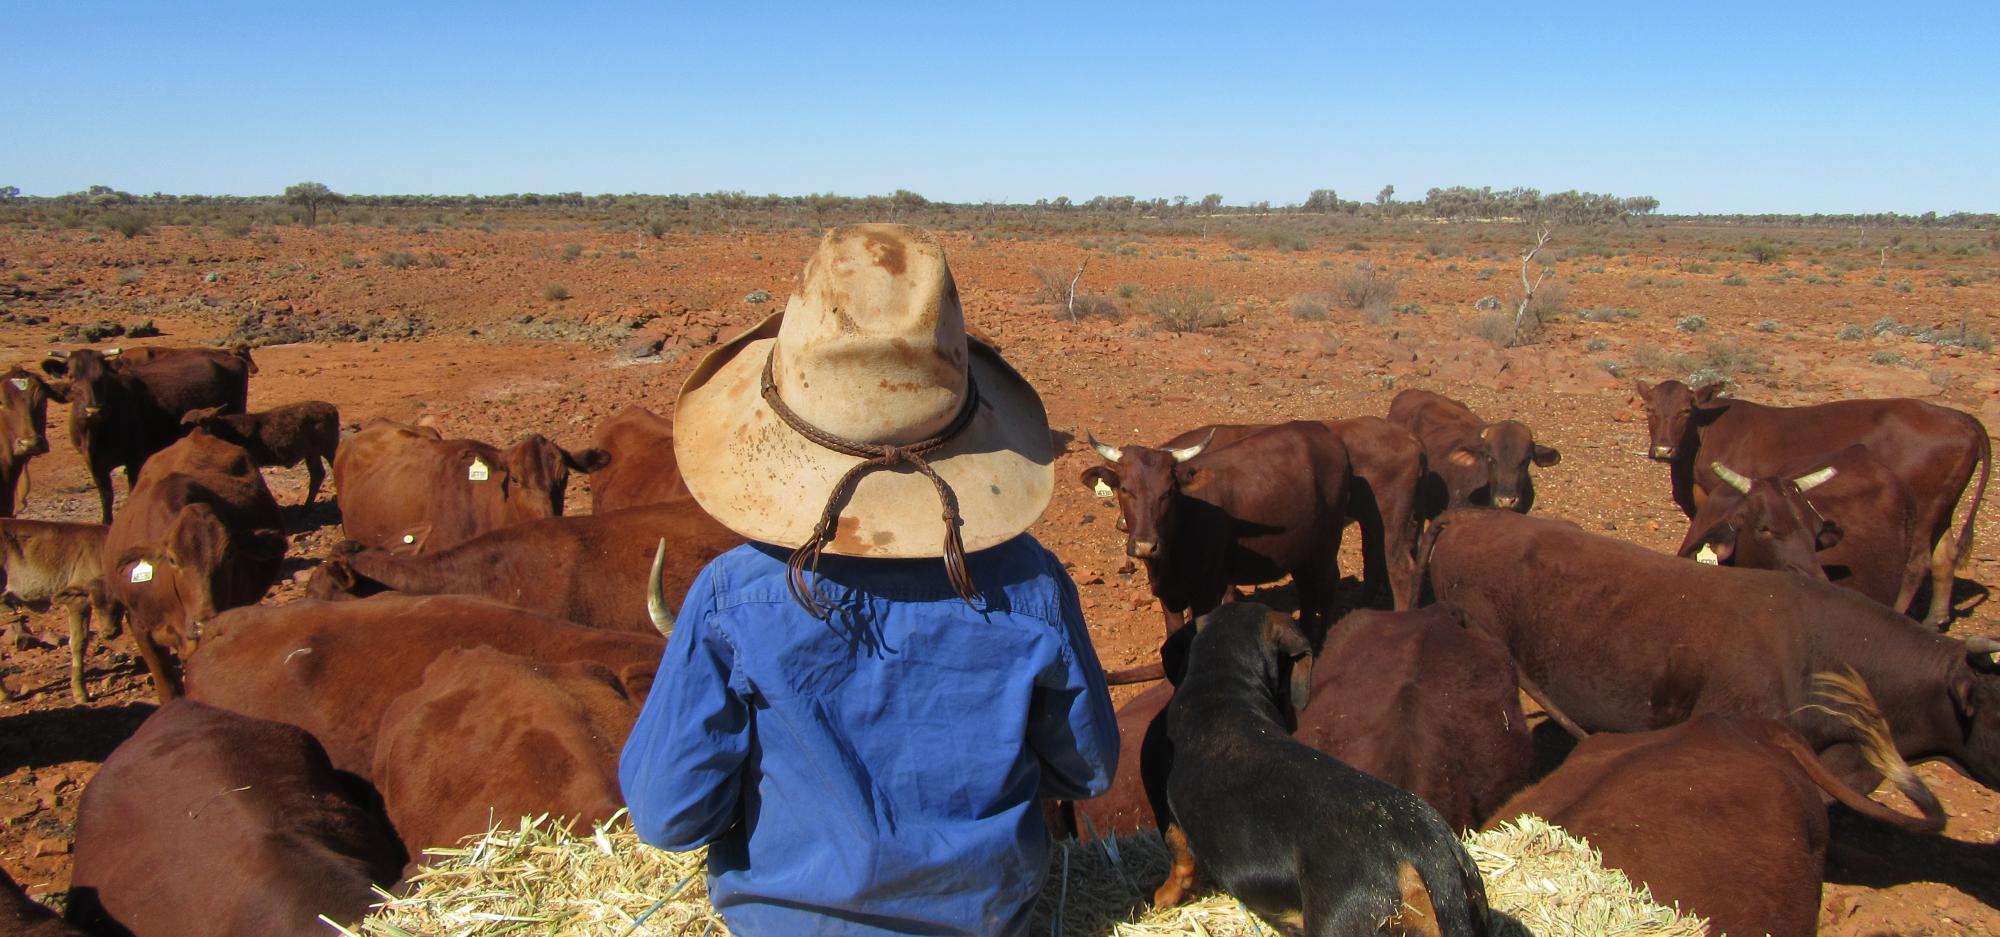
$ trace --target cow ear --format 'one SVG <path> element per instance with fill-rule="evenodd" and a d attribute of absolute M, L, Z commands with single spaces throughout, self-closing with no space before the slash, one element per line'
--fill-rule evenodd
<path fill-rule="evenodd" d="M 71 386 L 70 382 L 66 380 L 52 381 L 42 381 L 36 378 L 43 386 L 48 397 L 58 402 L 67 403 Z"/>
<path fill-rule="evenodd" d="M 181 418 L 182 425 L 197 425 L 205 420 L 218 415 L 223 411 L 221 406 L 201 408 L 188 411 Z"/>
<path fill-rule="evenodd" d="M 166 539 L 169 558 L 183 566 L 191 566 L 219 559 L 228 542 L 228 532 L 209 505 L 198 503 L 185 506 L 176 517 Z"/>
<path fill-rule="evenodd" d="M 60 378 L 68 376 L 69 370 L 68 362 L 64 359 L 51 357 L 43 359 L 39 365 L 43 372 L 51 376 Z"/>
<path fill-rule="evenodd" d="M 565 464 L 572 470 L 586 474 L 592 473 L 609 465 L 613 456 L 608 452 L 597 448 L 588 448 L 572 454 L 566 450 L 561 450 Z"/>
<path fill-rule="evenodd" d="M 1722 382 L 1714 382 L 1695 389 L 1691 392 L 1695 407 L 1706 407 L 1712 405 L 1720 396 L 1725 386 Z"/>
<path fill-rule="evenodd" d="M 635 706 L 643 705 L 656 680 L 658 667 L 656 663 L 630 664 L 619 673 L 619 681 L 625 693 Z"/>
<path fill-rule="evenodd" d="M 1635 393 L 1641 400 L 1650 404 L 1651 398 L 1656 385 L 1649 385 L 1642 381 L 1634 381 L 1634 387 Z"/>
<path fill-rule="evenodd" d="M 1454 448 L 1446 455 L 1445 462 L 1461 467 L 1472 467 L 1478 464 L 1480 460 L 1480 455 L 1472 449 L 1463 446 Z"/>
<path fill-rule="evenodd" d="M 1560 462 L 1561 456 L 1559 450 L 1538 444 L 1534 444 L 1532 448 L 1532 460 L 1537 466 L 1544 467 L 1552 466 Z"/>
<path fill-rule="evenodd" d="M 1097 485 L 1101 484 L 1115 492 L 1119 487 L 1119 475 L 1108 466 L 1098 465 L 1085 469 L 1078 478 L 1084 487 L 1095 492 Z"/>

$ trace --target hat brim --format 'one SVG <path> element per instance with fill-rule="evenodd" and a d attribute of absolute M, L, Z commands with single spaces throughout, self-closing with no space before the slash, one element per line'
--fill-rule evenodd
<path fill-rule="evenodd" d="M 861 460 L 822 447 L 788 428 L 761 397 L 761 375 L 784 315 L 781 311 L 707 356 L 682 386 L 675 418 L 675 454 L 689 491 L 706 512 L 748 539 L 797 548 L 810 538 L 838 479 Z M 1054 448 L 1043 406 L 1034 389 L 991 348 L 969 339 L 971 373 L 980 393 L 978 411 L 957 435 L 925 459 L 955 493 L 961 519 L 960 536 L 968 553 L 998 545 L 1025 531 L 1047 508 L 1053 489 Z M 943 556 L 945 534 L 942 508 L 934 483 L 909 465 L 864 473 L 840 509 L 838 522 L 825 551 L 837 555 L 898 558 Z"/>

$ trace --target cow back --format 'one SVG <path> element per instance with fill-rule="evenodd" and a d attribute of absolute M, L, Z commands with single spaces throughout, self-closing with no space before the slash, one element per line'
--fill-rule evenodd
<path fill-rule="evenodd" d="M 85 791 L 78 807 L 70 918 L 100 933 L 118 927 L 146 937 L 260 937 L 264 935 L 325 933 L 319 914 L 346 924 L 360 919 L 376 898 L 370 885 L 393 883 L 406 857 L 364 782 L 335 770 L 314 738 L 295 728 L 183 700 L 165 705 L 107 758 Z"/>
<path fill-rule="evenodd" d="M 239 608 L 218 616 L 188 664 L 187 685 L 190 698 L 303 728 L 320 740 L 336 768 L 365 774 L 372 769 L 380 719 L 394 699 L 420 685 L 425 669 L 448 649 L 484 646 L 539 662 L 596 661 L 630 684 L 657 666 L 665 647 L 661 636 L 611 632 L 583 627 L 480 598 L 453 595 L 419 596 L 387 594 L 346 602 L 302 601 L 286 605 Z"/>
<path fill-rule="evenodd" d="M 1629 735 L 1599 734 L 1584 740 L 1554 773 L 1506 803 L 1493 819 L 1498 822 L 1533 813 L 1586 840 L 1602 854 L 1603 862 L 1649 888 L 1655 900 L 1708 918 L 1715 933 L 1804 935 L 1816 932 L 1829 823 L 1819 790 L 1791 756 L 1770 742 L 1770 736 L 1791 731 L 1775 721 L 1704 717 L 1666 729 Z"/>
<path fill-rule="evenodd" d="M 1314 667 L 1309 702 L 1297 715 L 1296 736 L 1305 743 L 1426 800 L 1457 830 L 1475 827 L 1533 776 L 1533 745 L 1519 701 L 1514 665 L 1505 648 L 1485 634 L 1465 628 L 1450 609 L 1435 604 L 1414 612 L 1357 611 L 1346 616 L 1335 627 Z"/>
<path fill-rule="evenodd" d="M 672 422 L 643 407 L 635 405 L 624 409 L 600 425 L 593 437 L 593 446 L 610 454 L 609 464 L 591 474 L 592 513 L 602 513 L 627 507 L 656 503 L 690 497 L 689 491 L 679 472 L 675 454 Z"/>
<path fill-rule="evenodd" d="M 632 673 L 636 685 L 629 688 L 619 674 L 595 661 L 544 663 L 482 647 L 446 650 L 425 669 L 421 685 L 391 702 L 382 717 L 372 773 L 398 834 L 412 856 L 427 847 L 450 846 L 488 830 L 495 818 L 547 815 L 576 821 L 580 830 L 609 820 L 623 805 L 617 770 L 620 749 L 638 714 L 639 700 L 653 677 L 650 669 Z"/>
<path fill-rule="evenodd" d="M 442 439 L 433 431 L 377 419 L 340 445 L 334 461 L 334 479 L 346 537 L 382 549 L 416 553 L 431 552 L 453 546 L 486 531 L 555 513 L 548 490 L 530 490 L 509 468 L 506 457 L 496 447 L 469 439 Z"/>

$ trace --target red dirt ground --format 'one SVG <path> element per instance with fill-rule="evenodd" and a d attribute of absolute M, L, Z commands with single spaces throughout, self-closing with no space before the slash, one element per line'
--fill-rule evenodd
<path fill-rule="evenodd" d="M 1556 261 L 1569 310 L 1532 346 L 1504 350 L 1472 335 L 1481 297 L 1518 294 L 1521 230 L 1498 225 L 1439 226 L 1420 240 L 1368 233 L 1362 250 L 1327 242 L 1295 253 L 1233 246 L 1221 238 L 1023 238 L 943 234 L 968 315 L 1042 391 L 1054 428 L 1068 435 L 1055 502 L 1032 532 L 1071 564 L 1105 666 L 1134 666 L 1151 656 L 1161 626 L 1143 576 L 1124 559 L 1114 509 L 1073 481 L 1094 459 L 1082 437 L 1155 443 L 1193 424 L 1382 414 L 1396 390 L 1422 386 L 1455 395 L 1489 418 L 1524 418 L 1564 461 L 1538 473 L 1538 511 L 1665 551 L 1677 545 L 1685 523 L 1668 497 L 1665 468 L 1643 458 L 1645 419 L 1629 400 L 1631 380 L 1679 377 L 1701 362 L 1742 365 L 1740 396 L 1787 405 L 1853 396 L 1920 396 L 2000 422 L 2000 375 L 1990 354 L 1867 329 L 1880 319 L 1987 334 L 2000 330 L 2000 257 L 1951 250 L 1972 235 L 1916 237 L 1884 255 L 1879 231 L 1864 245 L 1834 246 L 1854 232 L 1761 232 L 1790 243 L 1788 261 L 1762 266 L 1729 258 L 1749 232 L 1676 228 L 1558 232 L 1552 248 L 1602 248 Z M 257 309 L 311 323 L 421 323 L 415 339 L 259 347 L 252 409 L 303 399 L 333 400 L 349 423 L 374 415 L 435 419 L 446 432 L 503 441 L 533 429 L 580 448 L 600 420 L 634 402 L 670 415 L 678 383 L 706 347 L 781 307 L 816 239 L 803 232 L 653 239 L 630 232 L 326 226 L 318 230 L 279 229 L 275 243 L 174 226 L 133 240 L 16 229 L 0 232 L 0 345 L 9 361 L 37 359 L 64 323 L 155 321 L 168 345 L 217 340 Z M 0 865 L 37 894 L 64 890 L 75 802 L 102 757 L 145 716 L 151 691 L 123 638 L 90 654 L 91 705 L 73 707 L 66 691 L 66 649 L 9 652 L 0 679 L 29 699 L 0 705 Z M 1821 931 L 1834 935 L 2000 933 L 2000 796 L 1937 764 L 1921 769 L 1953 817 L 1945 839 L 1906 836 L 1838 816 Z M 51 453 L 35 461 L 23 517 L 93 519 L 95 500 L 66 432 L 66 408 L 51 406 Z M 1981 511 L 1982 537 L 1961 577 L 1956 634 L 2000 635 L 2000 615 L 1984 601 L 1984 585 L 2000 581 L 2000 535 L 1993 506 Z M 1034 266 L 1067 274 L 1088 257 L 1083 287 L 1128 309 L 1125 320 L 1072 323 L 1035 299 Z M 1184 287 L 1211 291 L 1229 323 L 1194 335 L 1164 331 L 1147 313 L 1149 299 Z M 1366 260 L 1398 275 L 1396 303 L 1424 309 L 1364 315 L 1337 302 L 1336 279 Z M 287 513 L 298 532 L 288 570 L 301 576 L 339 535 L 329 509 Z M 1293 297 L 1321 292 L 1336 300 L 1323 322 L 1295 318 Z M 266 470 L 282 505 L 303 497 L 302 470 Z M 662 355 L 632 359 L 619 349 L 637 333 L 665 339 Z M 27 615 L 35 632 L 52 638 L 63 630 L 58 614 Z M 1586 322 L 1575 310 L 1616 308 L 1637 315 Z M 417 262 L 399 269 L 383 252 L 409 251 Z M 560 284 L 575 298 L 547 300 L 548 285 Z M 1677 325 L 1691 314 L 1706 320 L 1698 332 Z M 1850 325 L 1870 333 L 1856 341 L 1838 337 Z M 300 594 L 288 580 L 270 601 Z"/>

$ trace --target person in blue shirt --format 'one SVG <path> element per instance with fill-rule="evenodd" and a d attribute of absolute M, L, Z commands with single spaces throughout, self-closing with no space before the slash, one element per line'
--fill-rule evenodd
<path fill-rule="evenodd" d="M 738 937 L 806 935 L 1021 935 L 1047 873 L 1049 840 L 1037 799 L 1094 797 L 1108 788 L 1119 752 L 1116 719 L 1072 582 L 1058 560 L 1024 531 L 1048 506 L 1055 451 L 1039 396 L 990 346 L 968 341 L 956 288 L 939 243 L 923 231 L 891 224 L 829 230 L 784 311 L 710 354 L 681 388 L 674 449 L 689 491 L 705 510 L 752 542 L 714 559 L 689 588 L 654 686 L 621 756 L 620 780 L 639 838 L 669 851 L 709 845 L 710 899 Z"/>

